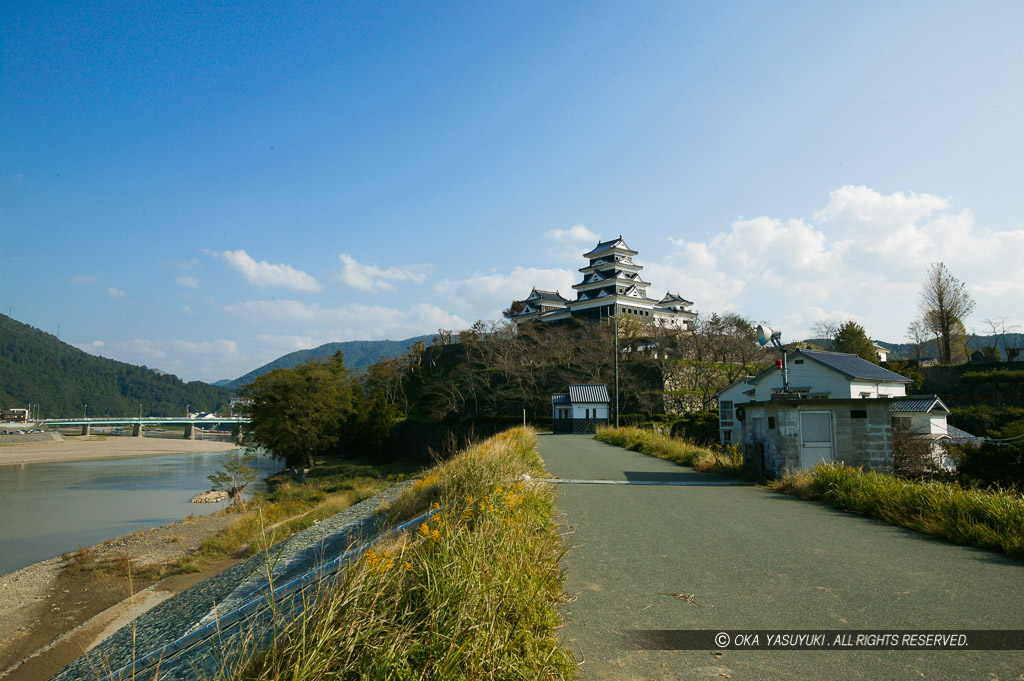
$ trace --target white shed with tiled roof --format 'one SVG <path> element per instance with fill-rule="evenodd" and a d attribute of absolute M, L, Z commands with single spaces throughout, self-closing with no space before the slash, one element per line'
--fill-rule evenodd
<path fill-rule="evenodd" d="M 599 425 L 607 425 L 610 417 L 610 397 L 605 384 L 571 384 L 567 393 L 556 393 L 552 395 L 553 432 L 558 433 L 593 433 Z"/>

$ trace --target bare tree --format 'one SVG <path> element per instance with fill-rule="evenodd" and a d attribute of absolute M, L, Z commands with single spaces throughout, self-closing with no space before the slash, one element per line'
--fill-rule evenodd
<path fill-rule="evenodd" d="M 825 341 L 825 350 L 833 350 L 835 341 L 841 328 L 842 322 L 832 319 L 815 322 L 810 329 L 816 338 Z"/>
<path fill-rule="evenodd" d="M 998 353 L 999 341 L 1002 341 L 1002 350 L 1007 361 L 1014 361 L 1020 353 L 1020 349 L 1016 347 L 1016 343 L 1011 349 L 1007 338 L 1007 334 L 1015 332 L 1020 326 L 1008 324 L 1006 317 L 1001 317 L 994 319 L 985 319 L 984 322 L 991 330 L 994 337 L 993 345 Z"/>
<path fill-rule="evenodd" d="M 922 321 L 916 320 L 907 325 L 906 336 L 913 346 L 914 355 L 916 360 L 920 361 L 922 356 L 925 344 L 930 340 L 929 332 Z"/>
<path fill-rule="evenodd" d="M 942 262 L 931 265 L 922 287 L 920 305 L 921 321 L 927 330 L 933 333 L 939 340 L 940 362 L 951 363 L 953 355 L 953 339 L 958 324 L 962 328 L 964 319 L 973 311 L 975 303 L 963 283 L 951 274 Z"/>

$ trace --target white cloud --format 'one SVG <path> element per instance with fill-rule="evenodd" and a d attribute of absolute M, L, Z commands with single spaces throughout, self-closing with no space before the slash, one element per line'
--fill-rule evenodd
<path fill-rule="evenodd" d="M 449 301 L 460 309 L 477 311 L 472 317 L 486 319 L 500 319 L 502 311 L 514 300 L 522 300 L 529 295 L 531 288 L 560 292 L 565 298 L 575 299 L 575 292 L 572 287 L 576 280 L 576 274 L 570 270 L 553 268 L 547 269 L 517 267 L 508 273 L 493 272 L 488 274 L 477 273 L 465 279 L 444 279 L 434 286 L 436 293 L 447 296 Z"/>
<path fill-rule="evenodd" d="M 175 278 L 176 283 L 182 286 L 193 289 L 198 288 L 199 281 L 196 277 L 192 276 L 183 276 Z"/>
<path fill-rule="evenodd" d="M 332 341 L 325 338 L 310 336 L 286 335 L 259 335 L 257 338 L 263 347 L 273 349 L 279 353 L 288 353 L 300 350 L 310 349 Z"/>
<path fill-rule="evenodd" d="M 250 283 L 262 288 L 277 287 L 288 288 L 300 291 L 317 292 L 321 290 L 321 285 L 310 275 L 285 264 L 272 264 L 265 261 L 256 261 L 244 250 L 227 251 L 218 254 L 237 271 Z"/>
<path fill-rule="evenodd" d="M 342 264 L 342 270 L 336 275 L 335 279 L 355 288 L 366 291 L 381 290 L 395 290 L 394 282 L 409 281 L 420 284 L 424 282 L 433 268 L 433 264 L 418 264 L 397 266 L 384 269 L 376 266 L 360 263 L 347 254 L 339 254 L 339 259 Z"/>
<path fill-rule="evenodd" d="M 565 230 L 554 229 L 547 232 L 546 236 L 555 241 L 561 243 L 570 244 L 574 246 L 591 242 L 596 243 L 600 241 L 599 235 L 588 229 L 582 224 L 577 224 Z"/>
<path fill-rule="evenodd" d="M 601 237 L 580 223 L 564 230 L 554 229 L 548 231 L 545 236 L 558 245 L 548 249 L 548 253 L 554 257 L 561 259 L 577 259 L 584 252 L 590 249 L 600 241 Z"/>
<path fill-rule="evenodd" d="M 181 306 L 181 310 L 186 314 L 189 315 L 193 315 L 194 313 L 192 309 L 188 306 L 187 305 L 185 306 Z"/>
<path fill-rule="evenodd" d="M 275 322 L 293 325 L 302 324 L 311 330 L 310 337 L 329 338 L 336 341 L 386 338 L 399 339 L 433 332 L 441 328 L 456 330 L 468 328 L 469 324 L 459 316 L 451 314 L 434 305 L 420 303 L 404 311 L 389 307 L 358 304 L 351 304 L 333 308 L 296 301 L 268 301 L 264 300 L 230 304 L 224 310 L 249 321 Z"/>
<path fill-rule="evenodd" d="M 109 287 L 106 291 L 107 295 L 111 298 L 118 299 L 127 299 L 127 294 L 122 290 L 118 289 L 114 287 Z"/>
<path fill-rule="evenodd" d="M 131 339 L 122 341 L 95 341 L 74 346 L 87 352 L 136 365 L 144 365 L 177 375 L 186 380 L 200 379 L 210 381 L 226 378 L 232 378 L 245 373 L 248 363 L 240 351 L 235 341 L 225 339 L 205 341 Z"/>
<path fill-rule="evenodd" d="M 734 221 L 730 229 L 705 241 L 670 239 L 671 249 L 659 262 L 645 263 L 644 277 L 652 283 L 651 295 L 660 295 L 666 287 L 695 302 L 695 308 L 708 312 L 734 310 L 751 318 L 789 325 L 784 331 L 788 339 L 804 336 L 814 322 L 824 319 L 857 319 L 872 336 L 895 342 L 903 338 L 906 325 L 915 318 L 921 282 L 931 262 L 942 262 L 966 284 L 978 304 L 973 320 L 997 315 L 1024 320 L 1024 268 L 1019 267 L 1024 247 L 1024 229 L 999 232 L 977 226 L 970 210 L 955 208 L 951 200 L 929 194 L 901 192 L 885 195 L 863 186 L 844 186 L 830 193 L 828 204 L 814 214 L 812 221 L 766 217 Z"/>

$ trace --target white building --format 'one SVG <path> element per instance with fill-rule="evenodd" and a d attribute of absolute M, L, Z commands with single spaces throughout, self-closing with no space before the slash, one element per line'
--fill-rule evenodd
<path fill-rule="evenodd" d="M 784 394 L 781 365 L 755 376 L 741 379 L 719 392 L 720 441 L 724 444 L 743 445 L 746 463 L 758 474 L 781 475 L 787 471 L 808 469 L 822 461 L 841 461 L 849 465 L 884 470 L 892 469 L 892 427 L 889 406 L 891 400 L 905 396 L 909 379 L 851 354 L 799 349 L 787 355 L 790 391 Z"/>
<path fill-rule="evenodd" d="M 881 345 L 876 342 L 873 342 L 873 348 L 878 354 L 881 362 L 887 362 L 890 350 Z"/>
<path fill-rule="evenodd" d="M 598 425 L 608 425 L 610 416 L 610 398 L 605 384 L 570 384 L 568 393 L 556 393 L 552 395 L 553 433 L 594 433 Z"/>
<path fill-rule="evenodd" d="M 618 315 L 628 315 L 685 329 L 697 315 L 688 309 L 693 303 L 676 294 L 668 293 L 659 300 L 648 297 L 647 290 L 650 284 L 642 279 L 640 271 L 644 268 L 633 261 L 636 251 L 631 250 L 620 236 L 616 239 L 598 243 L 596 247 L 584 255 L 589 264 L 579 270 L 583 280 L 572 287 L 577 291 L 575 300 L 569 300 L 556 291 L 545 291 L 534 288 L 526 299 L 519 301 L 522 309 L 512 317 L 517 323 L 532 321 L 552 322 L 572 318 L 602 319 Z"/>

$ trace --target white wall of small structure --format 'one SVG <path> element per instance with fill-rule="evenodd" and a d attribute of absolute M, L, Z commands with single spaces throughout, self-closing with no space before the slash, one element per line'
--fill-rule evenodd
<path fill-rule="evenodd" d="M 798 364 L 792 361 L 788 363 L 790 385 L 794 390 L 809 389 L 809 395 L 820 398 L 836 400 L 906 396 L 906 384 L 893 382 L 852 381 L 838 372 L 811 360 L 804 358 L 802 363 Z M 745 441 L 744 423 L 735 418 L 735 407 L 754 402 L 769 402 L 774 394 L 780 391 L 783 385 L 781 369 L 775 369 L 753 384 L 742 380 L 718 394 L 720 422 L 720 443 L 736 445 Z M 733 406 L 732 419 L 723 418 L 722 402 L 731 402 Z M 945 432 L 944 414 L 942 424 L 933 426 Z M 813 404 L 814 400 L 810 400 L 805 403 Z M 929 423 L 925 425 L 929 428 L 934 427 Z"/>
<path fill-rule="evenodd" d="M 576 403 L 572 405 L 572 418 L 579 419 L 587 419 L 587 410 L 590 410 L 590 419 L 609 419 L 609 405 L 605 403 Z"/>

